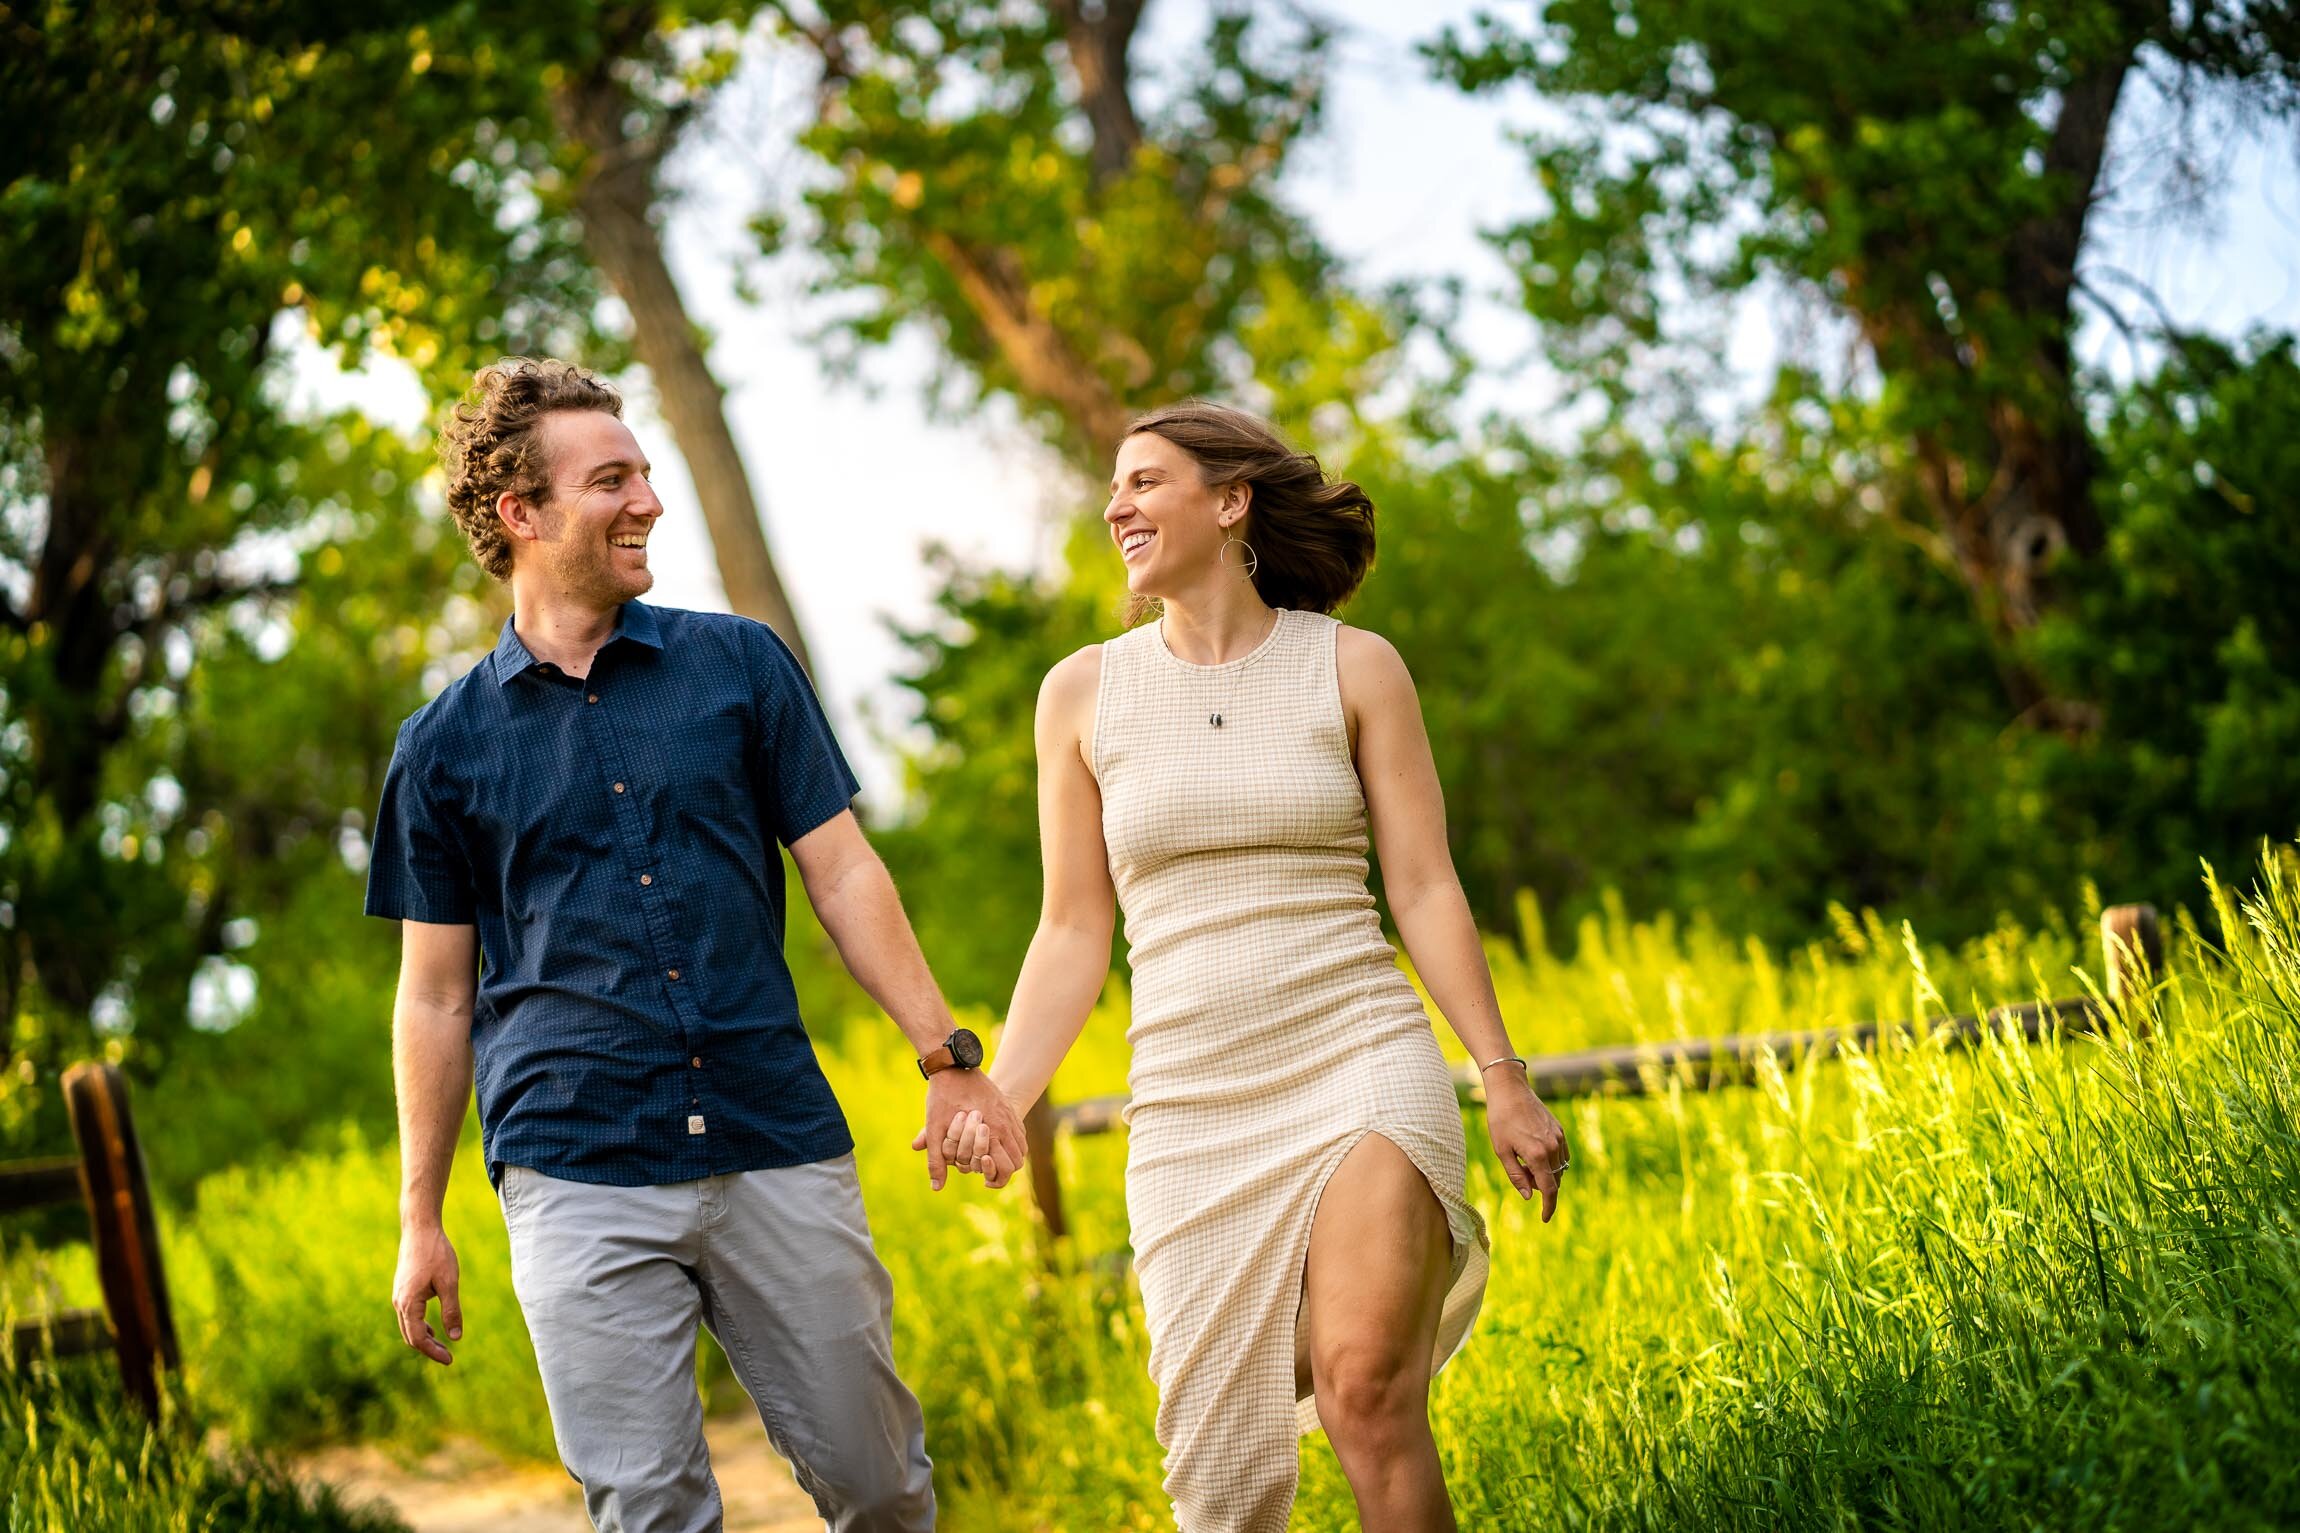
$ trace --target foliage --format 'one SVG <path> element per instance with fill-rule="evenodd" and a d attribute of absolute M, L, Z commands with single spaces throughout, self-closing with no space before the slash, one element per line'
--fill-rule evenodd
<path fill-rule="evenodd" d="M 2102 721 L 2095 739 L 2039 743 L 2038 790 L 2071 810 L 2071 837 L 2096 879 L 2134 897 L 2169 899 L 2195 854 L 2222 865 L 2237 865 L 2263 835 L 2288 835 L 2300 816 L 2293 764 L 2300 761 L 2300 625 L 2290 593 L 2300 588 L 2300 446 L 2300 361 L 2291 338 L 2260 338 L 2243 350 L 2191 339 L 2158 377 L 2111 401 L 2102 439 L 2108 554 L 2077 581 L 2068 614 L 2038 635 L 2039 656 L 2067 694 L 2097 699 Z"/>
<path fill-rule="evenodd" d="M 0 228 L 13 257 L 0 275 L 0 878 L 0 1010 L 11 1030 L 0 1140 L 57 1135 L 50 1071 L 99 1047 L 149 1077 L 200 1021 L 194 995 L 242 987 L 229 955 L 253 939 L 299 877 L 352 848 L 392 721 L 419 701 L 427 664 L 472 638 L 471 575 L 422 523 L 417 449 L 359 420 L 298 420 L 287 407 L 278 347 L 298 326 L 349 362 L 379 350 L 447 379 L 500 349 L 578 345 L 592 291 L 560 219 L 514 220 L 546 165 L 520 152 L 485 50 L 455 62 L 465 90 L 436 89 L 423 7 L 214 7 L 154 11 L 100 7 L 9 19 L 0 111 L 16 127 L 0 149 Z M 450 597 L 439 622 L 407 622 L 408 592 Z"/>
<path fill-rule="evenodd" d="M 0 1369 L 0 1513 L 13 1533 L 137 1533 L 163 1528 L 229 1528 L 238 1533 L 391 1533 L 402 1525 L 384 1513 L 345 1510 L 326 1490 L 309 1491 L 277 1464 L 263 1458 L 213 1454 L 179 1400 L 171 1395 L 166 1416 L 156 1427 L 123 1401 L 109 1362 L 41 1360 L 27 1370 Z"/>
<path fill-rule="evenodd" d="M 2209 97 L 2226 113 L 2286 119 L 2300 107 L 2300 17 L 2289 4 L 2120 5 L 1720 6 L 1693 0 L 1560 0 L 1525 27 L 1483 14 L 1468 38 L 1451 29 L 1428 51 L 1443 73 L 1471 91 L 1526 85 L 1559 110 L 1526 140 L 1541 204 L 1493 238 L 1518 275 L 1522 297 L 1574 381 L 1624 408 L 1644 385 L 1632 363 L 1667 337 L 1673 314 L 1721 313 L 1715 297 L 1769 283 L 1815 297 L 1850 323 L 1880 384 L 1883 420 L 1927 509 L 1935 556 L 1965 579 L 1984 627 L 1998 635 L 2025 632 L 2051 604 L 2062 553 L 2097 555 L 2103 535 L 2091 501 L 2096 469 L 2069 346 L 2113 119 L 2144 78 L 2184 116 Z M 2017 664 L 2005 672 L 2014 709 L 2053 702 Z"/>
<path fill-rule="evenodd" d="M 1570 923 L 1615 892 L 1635 910 L 1731 910 L 1736 928 L 1782 942 L 1813 928 L 1831 903 L 1887 906 L 1962 937 L 1989 930 L 2006 909 L 2033 915 L 2062 899 L 2087 864 L 2060 846 L 2024 739 L 2004 739 L 1998 677 L 1986 640 L 1961 619 L 1965 597 L 1917 548 L 1889 533 L 1875 461 L 1842 445 L 1861 424 L 1821 415 L 1791 390 L 1741 444 L 1686 437 L 1661 452 L 1617 432 L 1564 456 L 1512 431 L 1471 446 L 1431 443 L 1406 427 L 1368 424 L 1347 438 L 1334 470 L 1365 484 L 1381 508 L 1382 554 L 1345 618 L 1396 642 L 1416 679 L 1445 797 L 1452 854 L 1481 925 L 1506 930 L 1524 892 Z M 1064 582 L 954 571 L 944 585 L 942 624 L 912 637 L 923 662 L 910 676 L 932 744 L 911 764 L 920 814 L 885 838 L 947 987 L 967 998 L 1002 1005 L 1037 915 L 1038 879 L 1029 721 L 1038 678 L 1061 653 L 1116 632 L 1120 607 L 1107 540 L 1080 532 Z"/>
<path fill-rule="evenodd" d="M 1313 229 L 1276 195 L 1286 158 L 1318 122 L 1330 34 L 1314 20 L 1277 28 L 1243 8 L 1222 10 L 1151 110 L 1125 54 L 1141 4 L 988 7 L 942 1 L 922 6 L 840 1 L 775 7 L 785 33 L 821 58 L 821 113 L 800 142 L 829 174 L 807 197 L 813 246 L 825 265 L 818 288 L 848 301 L 824 339 L 849 364 L 908 325 L 933 335 L 944 376 L 937 395 L 964 408 L 1001 393 L 1098 480 L 1131 412 L 1181 394 L 1248 392 L 1317 352 L 1241 346 L 1242 338 L 1283 311 L 1304 335 L 1346 335 L 1360 321 Z M 761 237 L 778 243 L 788 232 L 768 224 Z"/>
<path fill-rule="evenodd" d="M 1033 718 L 1039 682 L 1056 660 L 1100 637 L 1116 610 L 1115 596 L 996 571 L 973 571 L 938 553 L 942 577 L 934 623 L 903 635 L 917 660 L 905 683 L 921 694 L 921 721 L 934 743 L 906 761 L 909 794 L 927 806 L 924 815 L 876 832 L 873 842 L 899 879 L 913 924 L 946 995 L 1004 1006 L 1038 917 L 1040 887 Z"/>
<path fill-rule="evenodd" d="M 1160 154 L 1202 140 L 1211 164 L 1245 163 L 1252 132 L 1173 130 L 1213 77 L 1271 114 L 1290 101 L 1312 107 L 1276 144 L 1316 127 L 1326 41 L 1314 29 L 1252 70 L 1183 75 L 1115 160 L 1103 108 L 1150 94 L 1122 53 L 1138 10 L 1105 8 L 1122 46 L 1107 69 L 1060 5 L 998 12 L 954 5 L 899 25 L 877 6 L 781 11 L 824 61 L 822 119 L 805 140 L 832 178 L 811 197 L 829 293 L 849 299 L 832 355 L 843 366 L 908 323 L 928 329 L 965 405 L 1005 392 L 1098 479 L 1094 422 L 1115 402 L 1211 391 L 1259 404 L 1377 494 L 1384 552 L 1350 618 L 1395 640 L 1418 679 L 1447 798 L 1454 855 L 1481 920 L 1504 923 L 1520 889 L 1572 915 L 1618 889 L 1636 909 L 1731 908 L 1744 929 L 1785 939 L 1837 902 L 1886 905 L 1965 935 L 2059 900 L 2081 875 L 2172 898 L 2196 849 L 2237 858 L 2250 837 L 2287 828 L 2261 797 L 2290 787 L 2273 755 L 2252 756 L 2257 789 L 2200 841 L 2189 808 L 2160 795 L 2161 835 L 2100 788 L 2162 756 L 2175 783 L 2193 753 L 2126 708 L 2105 724 L 2064 592 L 2128 579 L 2132 540 L 2111 541 L 2136 488 L 2088 465 L 2122 448 L 2094 440 L 2066 354 L 2071 294 L 2035 269 L 2081 248 L 2088 156 L 2136 67 L 2160 81 L 2234 81 L 2270 113 L 2291 104 L 2282 11 L 2202 12 L 2148 29 L 2117 14 L 1945 13 L 1914 33 L 1891 11 L 1835 27 L 1691 6 L 1548 7 L 1527 34 L 1497 20 L 1432 45 L 1433 62 L 1469 90 L 1530 83 L 1578 112 L 1532 146 L 1541 207 L 1497 237 L 1566 380 L 1615 406 L 1576 441 L 1504 419 L 1464 430 L 1442 310 L 1356 294 L 1287 200 L 1279 155 L 1229 234 L 1119 216 Z M 887 845 L 955 994 L 1002 1003 L 1036 913 L 1027 726 L 1043 666 L 1118 625 L 1107 545 L 1080 531 L 1063 574 L 1040 581 L 948 565 L 936 623 L 909 637 L 926 747 L 911 764 L 913 817 Z M 1721 425 L 1698 411 L 1711 334 L 1670 330 L 1710 298 L 1763 284 L 1805 291 L 1848 317 L 1883 384 L 1791 366 L 1761 408 Z M 1286 259 L 1217 262 L 1186 303 L 1160 285 L 1231 236 Z M 2027 506 L 2098 559 L 2030 560 Z M 964 254 L 991 249 L 1025 301 L 1003 312 Z M 1450 376 L 1408 365 L 1403 336 L 1434 338 Z M 2145 391 L 2108 410 L 2131 431 L 2167 394 Z M 1204 350 L 1127 375 L 1128 359 L 1185 343 Z M 1203 191 L 1184 174 L 1155 194 L 1171 212 Z"/>

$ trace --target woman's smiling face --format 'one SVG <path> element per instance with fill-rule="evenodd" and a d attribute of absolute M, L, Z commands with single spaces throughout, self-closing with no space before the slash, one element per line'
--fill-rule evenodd
<path fill-rule="evenodd" d="M 1119 450 L 1104 519 L 1124 563 L 1128 590 L 1139 597 L 1167 596 L 1217 564 L 1232 523 L 1243 510 L 1243 486 L 1208 486 L 1197 461 L 1186 451 L 1153 432 L 1143 431 L 1126 438 Z"/>

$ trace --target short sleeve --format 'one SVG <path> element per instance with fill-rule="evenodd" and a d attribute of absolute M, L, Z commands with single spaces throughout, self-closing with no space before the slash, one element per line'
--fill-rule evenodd
<path fill-rule="evenodd" d="M 751 766 L 763 817 L 778 841 L 788 846 L 848 808 L 860 787 L 839 747 L 808 676 L 779 636 L 762 624 L 749 623 L 753 691 L 759 726 L 757 756 Z"/>
<path fill-rule="evenodd" d="M 443 924 L 471 924 L 476 921 L 477 901 L 472 874 L 460 842 L 441 809 L 428 795 L 428 764 L 423 747 L 412 742 L 413 720 L 400 731 L 383 787 L 372 838 L 366 911 L 371 916 Z"/>

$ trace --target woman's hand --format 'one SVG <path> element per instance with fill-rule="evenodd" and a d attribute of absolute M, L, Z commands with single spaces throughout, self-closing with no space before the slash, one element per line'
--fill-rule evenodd
<path fill-rule="evenodd" d="M 948 1164 L 961 1172 L 984 1175 L 988 1186 L 994 1189 L 1005 1187 L 1019 1167 L 1008 1167 L 1002 1159 L 988 1124 L 979 1112 L 969 1112 L 952 1120 L 953 1143 L 947 1157 Z M 1009 1098 L 1006 1106 L 1019 1122 L 1026 1114 L 1027 1108 Z"/>
<path fill-rule="evenodd" d="M 1527 1199 L 1538 1189 L 1542 1196 L 1542 1222 L 1553 1219 L 1562 1172 L 1570 1165 L 1570 1153 L 1559 1121 L 1533 1091 L 1521 1065 L 1514 1061 L 1497 1061 L 1483 1073 L 1487 1097 L 1487 1127 L 1492 1146 L 1513 1186 Z"/>
<path fill-rule="evenodd" d="M 1021 1116 L 1003 1092 L 982 1072 L 971 1069 L 947 1069 L 936 1072 L 927 1089 L 926 1124 L 914 1139 L 911 1147 L 928 1155 L 930 1183 L 939 1192 L 949 1170 L 982 1175 L 992 1189 L 1003 1187 L 1023 1164 L 1027 1154 L 1027 1134 Z"/>

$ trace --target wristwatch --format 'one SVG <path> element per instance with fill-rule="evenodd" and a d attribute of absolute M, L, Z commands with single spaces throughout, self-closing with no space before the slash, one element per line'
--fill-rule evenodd
<path fill-rule="evenodd" d="M 918 1066 L 923 1077 L 930 1078 L 940 1071 L 953 1068 L 967 1070 L 979 1068 L 983 1060 L 982 1046 L 976 1034 L 962 1027 L 954 1030 L 939 1048 L 919 1059 Z"/>

